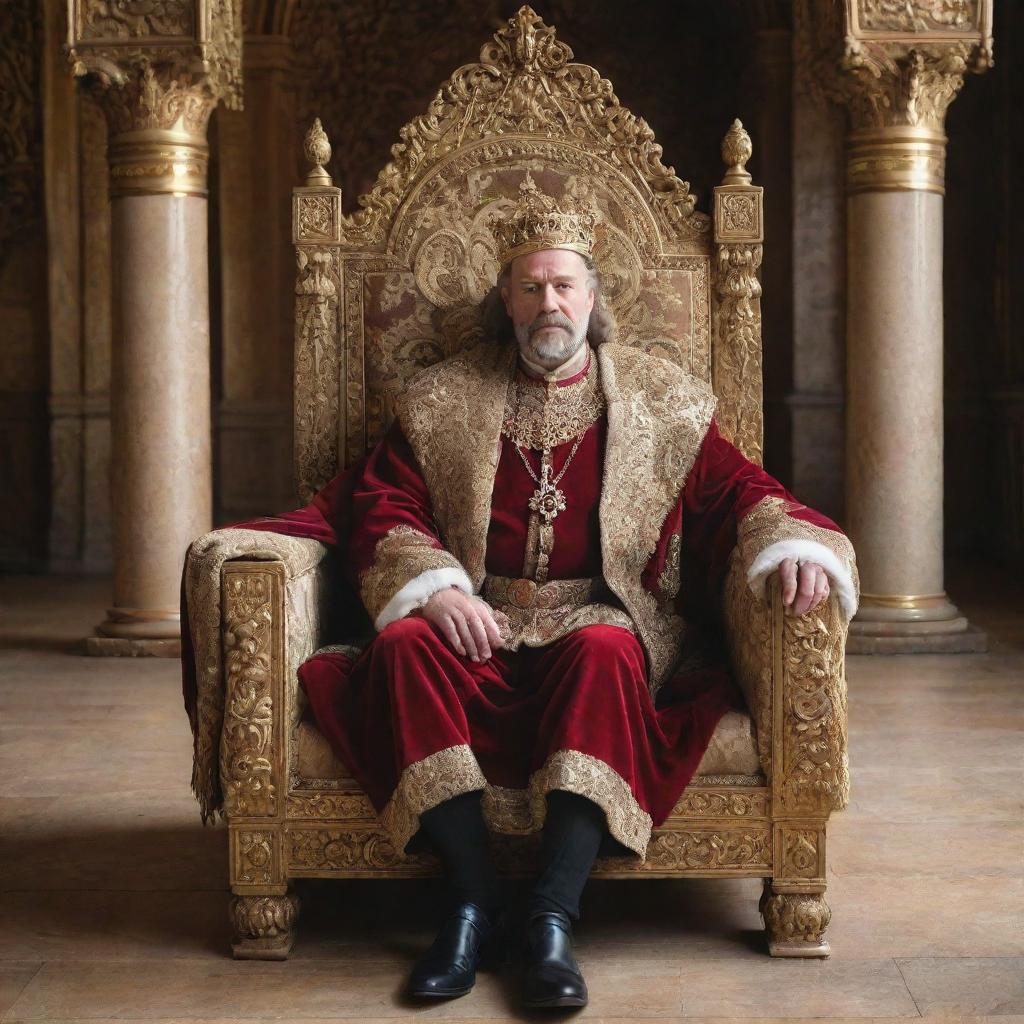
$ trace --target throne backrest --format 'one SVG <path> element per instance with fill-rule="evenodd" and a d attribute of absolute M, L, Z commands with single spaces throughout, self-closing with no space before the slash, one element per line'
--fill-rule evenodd
<path fill-rule="evenodd" d="M 698 212 L 687 184 L 661 163 L 661 149 L 647 124 L 624 108 L 596 69 L 572 62 L 573 53 L 529 7 L 523 7 L 482 49 L 479 62 L 459 68 L 435 95 L 426 113 L 406 125 L 374 187 L 351 217 L 342 215 L 341 194 L 324 169 L 331 150 L 318 120 L 307 137 L 306 153 L 315 168 L 293 197 L 293 236 L 297 252 L 295 382 L 295 453 L 297 481 L 303 498 L 379 441 L 391 421 L 394 397 L 413 373 L 482 339 L 479 306 L 500 270 L 490 223 L 507 212 L 528 172 L 547 195 L 588 197 L 599 213 L 595 256 L 619 329 L 616 340 L 643 348 L 712 383 L 719 400 L 717 418 L 722 431 L 758 462 L 761 450 L 760 288 L 755 274 L 761 258 L 762 189 L 752 185 L 743 165 L 750 156 L 750 140 L 736 121 L 722 147 L 729 170 L 715 193 L 713 217 Z"/>

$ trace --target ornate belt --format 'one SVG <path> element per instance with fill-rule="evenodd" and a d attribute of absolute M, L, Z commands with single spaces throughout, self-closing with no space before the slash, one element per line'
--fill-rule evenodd
<path fill-rule="evenodd" d="M 552 580 L 540 584 L 530 579 L 487 575 L 481 590 L 485 599 L 495 607 L 508 606 L 520 609 L 533 609 L 544 610 L 568 606 L 578 607 L 607 600 L 612 596 L 602 577 Z"/>

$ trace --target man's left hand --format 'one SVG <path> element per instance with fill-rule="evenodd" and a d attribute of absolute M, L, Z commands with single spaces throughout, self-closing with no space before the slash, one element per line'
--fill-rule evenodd
<path fill-rule="evenodd" d="M 782 586 L 782 601 L 787 614 L 801 616 L 814 608 L 829 595 L 829 581 L 824 569 L 815 562 L 799 562 L 792 558 L 781 561 L 778 571 Z"/>

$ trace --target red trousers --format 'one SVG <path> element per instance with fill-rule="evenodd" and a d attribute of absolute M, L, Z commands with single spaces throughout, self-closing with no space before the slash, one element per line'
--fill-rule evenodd
<path fill-rule="evenodd" d="M 477 664 L 456 653 L 425 619 L 414 615 L 387 626 L 356 661 L 338 652 L 318 655 L 300 667 L 299 676 L 318 727 L 379 812 L 388 804 L 406 770 L 443 750 L 463 748 L 463 761 L 474 758 L 489 787 L 536 797 L 551 789 L 568 789 L 594 800 L 605 809 L 612 836 L 643 857 L 651 824 L 658 825 L 667 817 L 694 773 L 721 715 L 740 699 L 725 667 L 680 675 L 665 685 L 672 702 L 656 709 L 649 693 L 644 651 L 634 634 L 617 626 L 587 626 L 543 648 L 522 648 L 516 653 L 498 649 L 489 661 Z M 457 792 L 480 788 L 479 773 L 466 771 L 465 784 Z"/>

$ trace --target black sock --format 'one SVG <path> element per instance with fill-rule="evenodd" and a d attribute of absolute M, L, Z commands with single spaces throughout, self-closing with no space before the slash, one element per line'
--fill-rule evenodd
<path fill-rule="evenodd" d="M 420 824 L 432 842 L 444 864 L 451 893 L 455 902 L 473 902 L 492 918 L 501 904 L 499 883 L 490 852 L 489 834 L 483 816 L 480 803 L 482 791 L 477 790 L 451 798 L 420 814 Z"/>
<path fill-rule="evenodd" d="M 560 911 L 576 922 L 580 916 L 580 899 L 606 829 L 606 819 L 603 810 L 589 799 L 568 791 L 554 790 L 547 795 L 547 813 L 542 838 L 539 876 L 530 896 L 528 914 L 540 911 Z"/>

